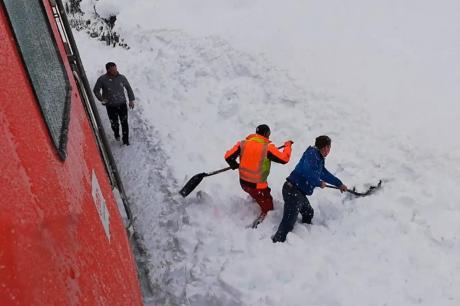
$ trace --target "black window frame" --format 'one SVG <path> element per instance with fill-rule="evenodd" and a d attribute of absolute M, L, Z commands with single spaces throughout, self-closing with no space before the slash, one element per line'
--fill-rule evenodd
<path fill-rule="evenodd" d="M 37 18 L 43 17 L 45 21 L 47 34 L 51 41 L 53 46 L 52 51 L 52 56 L 57 58 L 58 64 L 64 78 L 65 88 L 65 97 L 63 103 L 63 112 L 60 116 L 55 118 L 61 118 L 59 132 L 58 134 L 52 127 L 53 126 L 51 113 L 45 109 L 48 105 L 54 105 L 44 99 L 41 99 L 39 94 L 40 90 L 37 88 L 39 84 L 35 83 L 32 74 L 31 67 L 28 66 L 32 64 L 27 61 L 27 52 L 23 50 L 23 47 L 17 31 L 15 27 L 14 18 L 20 18 L 14 15 L 17 13 L 12 3 L 21 0 L 2 0 L 2 5 L 6 14 L 18 49 L 21 56 L 21 59 L 27 73 L 27 77 L 30 83 L 37 102 L 38 102 L 42 117 L 46 124 L 50 137 L 59 156 L 62 161 L 66 161 L 67 153 L 68 131 L 69 127 L 72 89 L 67 72 L 62 56 L 58 47 L 55 35 L 50 23 L 50 20 L 42 0 L 23 0 L 25 2 L 30 3 L 33 1 L 37 1 L 40 8 L 40 12 L 36 12 L 43 16 Z"/>

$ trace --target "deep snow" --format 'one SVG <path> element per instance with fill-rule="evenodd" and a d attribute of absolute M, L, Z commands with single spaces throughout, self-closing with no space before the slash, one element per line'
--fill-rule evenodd
<path fill-rule="evenodd" d="M 384 1 L 377 3 L 362 0 L 346 1 L 242 1 L 238 0 L 166 1 L 111 1 L 106 11 L 119 12 L 116 28 L 125 38 L 132 49 L 110 48 L 80 32 L 74 32 L 91 85 L 102 72 L 107 61 L 115 61 L 134 89 L 137 103 L 135 110 L 130 112 L 131 147 L 122 147 L 113 140 L 113 148 L 136 218 L 136 227 L 143 235 L 151 256 L 152 280 L 158 295 L 147 302 L 179 305 L 460 305 L 459 210 L 460 145 L 455 132 L 459 127 L 458 85 L 460 66 L 457 56 L 460 46 L 458 35 L 460 5 L 453 1 L 443 1 L 442 5 L 427 1 Z M 183 199 L 176 193 L 193 174 L 226 167 L 222 154 L 238 140 L 253 132 L 259 123 L 268 123 L 272 129 L 272 139 L 278 146 L 288 139 L 295 140 L 291 161 L 285 166 L 274 164 L 269 179 L 276 208 L 256 230 L 245 228 L 258 215 L 258 208 L 240 189 L 236 172 L 229 172 L 205 179 L 189 197 Z M 320 134 L 329 134 L 333 140 L 332 150 L 326 161 L 328 169 L 350 186 L 365 189 L 368 184 L 384 178 L 384 189 L 371 197 L 355 199 L 333 190 L 316 190 L 310 201 L 315 211 L 314 226 L 297 225 L 285 244 L 273 244 L 270 239 L 281 219 L 283 204 L 281 186 L 307 146 Z M 103 11 L 106 0 L 97 3 Z"/>

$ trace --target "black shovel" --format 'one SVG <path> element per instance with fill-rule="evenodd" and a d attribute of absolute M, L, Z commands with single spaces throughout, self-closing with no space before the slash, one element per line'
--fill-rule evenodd
<path fill-rule="evenodd" d="M 205 173 L 205 172 L 194 175 L 185 185 L 179 192 L 183 197 L 185 197 L 193 191 L 200 183 L 203 179 L 205 177 L 214 175 L 231 169 L 231 167 L 227 167 L 216 171 Z"/>
<path fill-rule="evenodd" d="M 348 190 L 346 191 L 358 197 L 362 197 L 367 196 L 372 194 L 376 191 L 381 188 L 382 184 L 382 180 L 380 180 L 378 184 L 373 186 L 370 186 L 368 190 L 364 192 L 357 192 L 354 187 L 352 190 Z M 332 185 L 328 185 L 327 183 L 326 187 L 329 188 L 338 189 L 340 188 Z"/>
<path fill-rule="evenodd" d="M 205 177 L 210 176 L 224 172 L 231 169 L 231 167 L 227 167 L 216 171 L 205 173 L 205 172 L 194 175 L 185 185 L 179 192 L 184 198 L 192 192 L 200 183 L 203 179 Z M 284 145 L 281 146 L 277 148 L 280 149 L 284 148 Z"/>

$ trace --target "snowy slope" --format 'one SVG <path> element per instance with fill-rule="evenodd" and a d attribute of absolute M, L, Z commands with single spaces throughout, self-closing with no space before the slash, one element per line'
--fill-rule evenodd
<path fill-rule="evenodd" d="M 136 1 L 111 3 L 110 10 L 120 12 L 116 26 L 132 49 L 109 48 L 79 32 L 75 34 L 90 82 L 94 83 L 107 61 L 115 61 L 121 73 L 127 76 L 137 96 L 137 108 L 130 113 L 132 145 L 126 149 L 113 141 L 113 147 L 136 217 L 136 226 L 142 233 L 151 255 L 152 280 L 159 295 L 150 302 L 177 305 L 460 305 L 459 210 L 460 145 L 454 134 L 460 128 L 458 98 L 459 62 L 455 57 L 460 48 L 457 37 L 459 5 L 451 1 L 437 7 L 427 1 L 387 2 L 372 6 L 365 1 L 340 2 L 291 1 L 281 4 L 277 1 Z M 240 189 L 236 172 L 229 172 L 205 179 L 190 197 L 183 199 L 176 193 L 193 174 L 226 167 L 222 154 L 238 140 L 253 132 L 259 123 L 268 123 L 272 129 L 272 139 L 278 146 L 288 139 L 295 140 L 291 162 L 285 166 L 274 164 L 269 179 L 276 208 L 256 231 L 245 228 L 258 213 L 258 208 Z M 333 138 L 332 152 L 327 159 L 327 167 L 347 184 L 362 189 L 382 178 L 386 188 L 372 197 L 355 199 L 331 190 L 317 190 L 311 199 L 315 212 L 314 226 L 297 225 L 285 244 L 273 244 L 270 239 L 281 219 L 282 209 L 281 185 L 305 149 L 319 134 L 328 134 Z"/>

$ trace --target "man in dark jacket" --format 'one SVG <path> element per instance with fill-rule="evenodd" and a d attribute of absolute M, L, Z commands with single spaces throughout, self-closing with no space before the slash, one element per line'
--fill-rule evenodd
<path fill-rule="evenodd" d="M 135 98 L 133 91 L 128 81 L 124 75 L 118 73 L 116 64 L 112 62 L 106 63 L 106 69 L 107 73 L 99 77 L 94 87 L 93 91 L 97 99 L 103 103 L 106 107 L 108 115 L 115 138 L 118 142 L 120 138 L 119 129 L 119 121 L 120 119 L 122 130 L 122 136 L 123 144 L 129 145 L 128 109 L 126 103 L 125 88 L 128 94 L 129 106 L 133 110 Z M 102 90 L 102 96 L 101 93 L 101 88 Z"/>
<path fill-rule="evenodd" d="M 325 167 L 325 157 L 329 154 L 331 147 L 331 139 L 327 136 L 323 135 L 316 138 L 314 147 L 308 147 L 293 171 L 286 180 L 282 190 L 283 198 L 285 202 L 283 216 L 282 220 L 276 233 L 272 238 L 273 242 L 284 242 L 288 233 L 292 230 L 296 221 L 299 211 L 302 216 L 302 223 L 310 224 L 314 214 L 314 211 L 309 202 L 307 195 L 312 195 L 314 188 L 318 187 L 324 188 L 327 183 L 339 187 L 341 192 L 347 191 L 347 186 L 342 183 L 340 179 L 331 174 Z"/>

